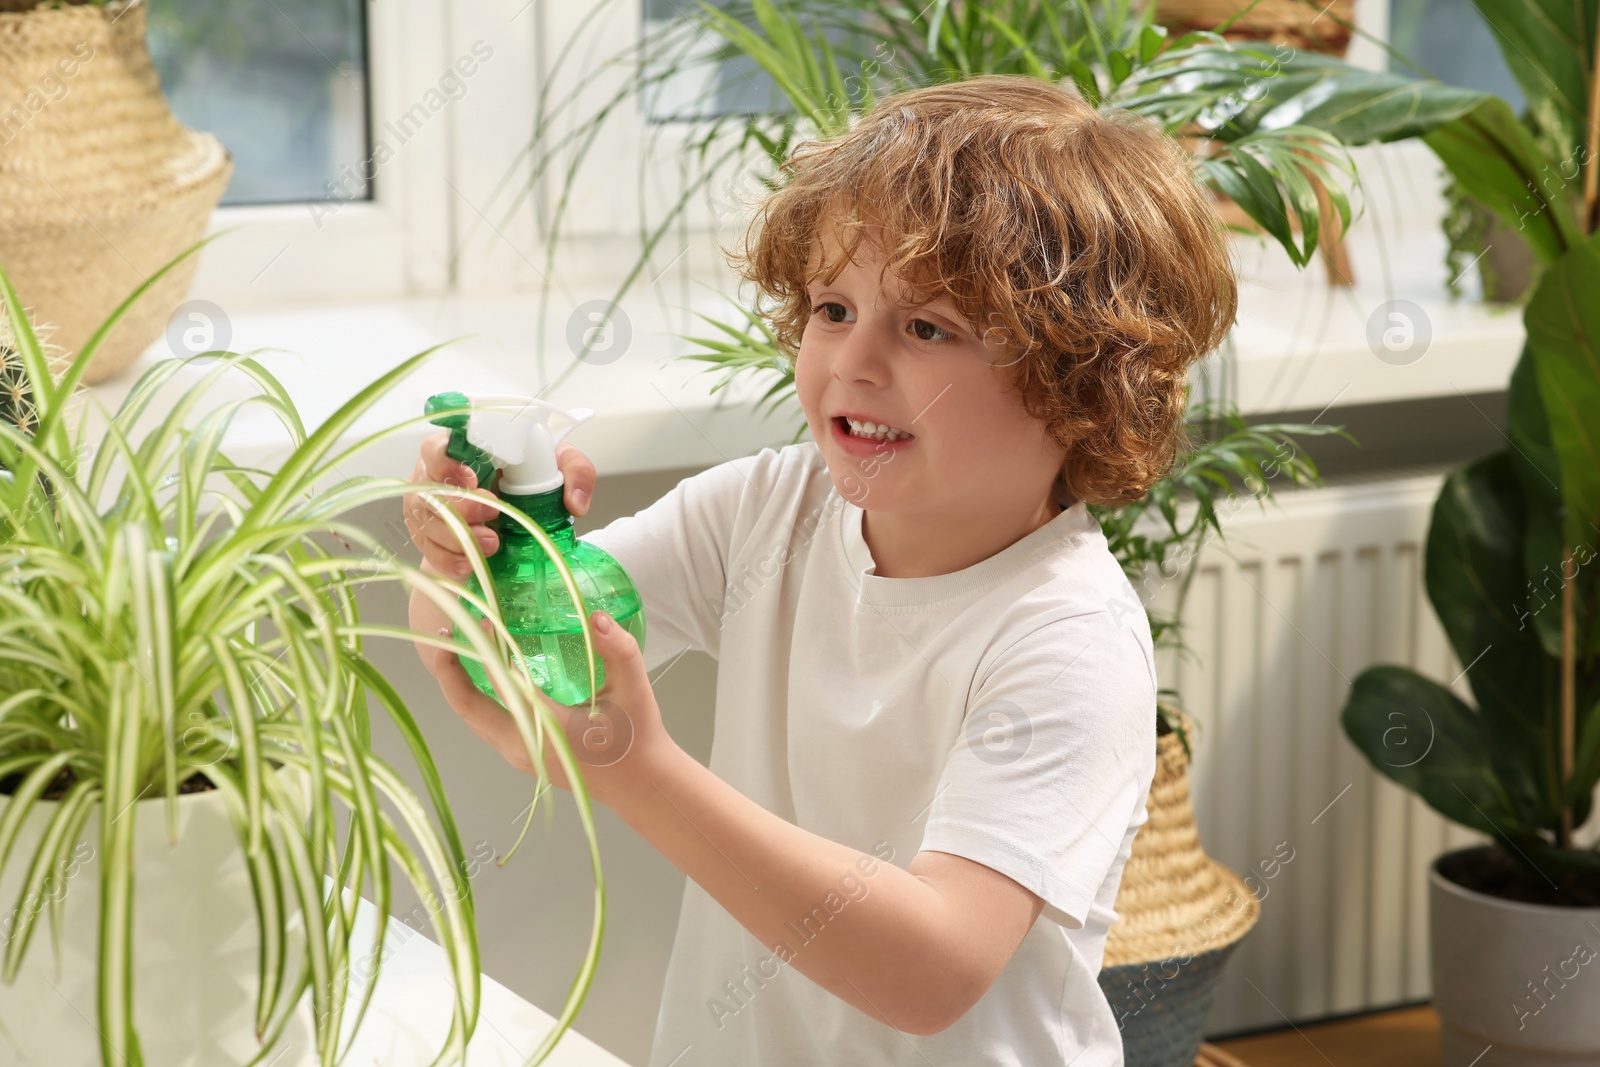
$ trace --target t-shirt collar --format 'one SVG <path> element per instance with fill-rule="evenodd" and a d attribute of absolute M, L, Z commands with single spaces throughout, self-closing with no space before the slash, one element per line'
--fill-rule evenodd
<path fill-rule="evenodd" d="M 1003 579 L 1066 542 L 1101 528 L 1083 501 L 1076 501 L 1047 522 L 999 552 L 964 569 L 940 575 L 912 578 L 889 578 L 870 573 L 877 567 L 862 533 L 863 508 L 841 498 L 840 545 L 851 574 L 858 583 L 859 600 L 888 607 L 926 604 L 974 593 Z M 1057 503 L 1064 503 L 1068 498 L 1058 481 L 1054 491 Z"/>

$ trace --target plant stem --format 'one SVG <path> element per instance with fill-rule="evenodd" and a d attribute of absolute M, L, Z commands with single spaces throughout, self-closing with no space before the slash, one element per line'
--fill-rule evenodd
<path fill-rule="evenodd" d="M 1576 574 L 1571 547 L 1563 545 L 1561 714 L 1560 759 L 1562 785 L 1564 790 L 1573 777 L 1575 758 L 1575 587 Z M 1573 826 L 1573 812 L 1570 805 L 1563 805 L 1558 832 L 1558 846 L 1570 849 Z"/>
<path fill-rule="evenodd" d="M 1590 92 L 1587 138 L 1588 154 L 1585 173 L 1583 230 L 1586 235 L 1595 231 L 1597 222 L 1596 215 L 1597 195 L 1600 191 L 1600 172 L 1597 168 L 1596 154 L 1600 147 L 1600 79 L 1595 68 L 1600 68 L 1600 19 L 1597 19 L 1595 50 L 1591 53 Z"/>

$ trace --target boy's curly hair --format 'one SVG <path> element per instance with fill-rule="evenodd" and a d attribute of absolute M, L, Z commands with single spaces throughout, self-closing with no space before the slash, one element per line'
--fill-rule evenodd
<path fill-rule="evenodd" d="M 1124 111 L 1098 111 L 1068 88 L 1024 76 L 990 75 L 888 96 L 841 137 L 799 144 L 783 166 L 784 181 L 758 205 L 742 247 L 727 252 L 738 272 L 760 290 L 758 308 L 792 361 L 810 313 L 807 285 L 822 226 L 833 227 L 846 258 L 820 266 L 824 280 L 837 276 L 869 227 L 881 227 L 888 265 L 919 303 L 947 292 L 968 321 L 993 342 L 1017 343 L 1006 352 L 1025 407 L 1068 452 L 1060 478 L 1074 498 L 1107 507 L 1134 502 L 1170 471 L 1186 439 L 1183 418 L 1188 368 L 1220 343 L 1236 317 L 1236 283 L 1221 221 L 1194 178 L 1193 164 L 1178 144 L 1149 121 Z"/>

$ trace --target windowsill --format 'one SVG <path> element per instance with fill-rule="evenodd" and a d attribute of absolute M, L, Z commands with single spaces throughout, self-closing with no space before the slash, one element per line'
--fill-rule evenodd
<path fill-rule="evenodd" d="M 1319 260 L 1303 271 L 1294 269 L 1280 249 L 1258 251 L 1251 241 L 1239 241 L 1241 278 L 1238 323 L 1231 336 L 1239 409 L 1245 415 L 1478 394 L 1505 389 L 1524 342 L 1521 306 L 1485 305 L 1477 300 L 1475 271 L 1462 281 L 1469 294 L 1452 301 L 1446 289 L 1443 264 L 1444 238 L 1435 230 L 1413 230 L 1390 235 L 1383 248 L 1370 239 L 1349 242 L 1356 285 L 1344 288 L 1329 287 L 1327 267 Z M 1390 300 L 1406 300 L 1422 310 L 1432 337 L 1420 355 L 1405 361 L 1410 352 L 1386 353 L 1393 362 L 1380 358 L 1368 339 L 1369 320 L 1378 319 L 1378 336 L 1388 324 L 1383 306 Z M 1207 361 L 1206 374 L 1216 374 L 1216 358 Z"/>
<path fill-rule="evenodd" d="M 712 395 L 719 373 L 706 364 L 672 358 L 688 347 L 667 334 L 685 328 L 642 301 L 628 304 L 633 337 L 625 353 L 608 363 L 577 361 L 565 344 L 566 310 L 556 306 L 544 345 L 536 344 L 537 296 L 417 297 L 238 312 L 230 317 L 232 350 L 278 349 L 259 353 L 258 360 L 284 384 L 309 434 L 365 386 L 419 351 L 459 338 L 393 387 L 341 439 L 340 448 L 406 420 L 420 420 L 427 396 L 449 390 L 537 395 L 562 407 L 592 407 L 597 414 L 574 431 L 572 439 L 604 473 L 635 473 L 712 465 L 790 440 L 796 424 L 781 411 L 765 421 L 750 414 L 765 385 L 745 380 Z M 289 435 L 266 408 L 242 408 L 227 436 L 224 450 L 233 462 L 274 469 L 288 453 Z M 410 476 L 421 440 L 437 428 L 418 421 L 338 464 L 339 475 Z M 92 387 L 91 392 L 113 412 L 144 371 L 172 354 L 163 338 L 117 377 Z M 217 403 L 259 392 L 245 375 L 232 372 L 210 390 Z M 179 371 L 163 389 L 173 398 L 192 387 L 211 368 L 198 362 Z M 546 352 L 546 383 L 576 365 L 564 382 L 543 393 L 537 352 Z M 697 297 L 696 309 L 712 314 L 720 297 Z"/>

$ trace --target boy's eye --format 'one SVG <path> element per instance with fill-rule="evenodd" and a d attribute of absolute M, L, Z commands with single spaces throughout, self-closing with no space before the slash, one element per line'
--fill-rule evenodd
<path fill-rule="evenodd" d="M 926 319 L 911 319 L 910 327 L 913 333 L 919 340 L 926 342 L 937 342 L 952 339 L 955 334 Z M 812 315 L 821 314 L 831 323 L 844 323 L 853 321 L 854 315 L 846 306 L 834 301 L 823 301 L 814 305 Z"/>
<path fill-rule="evenodd" d="M 921 341 L 939 341 L 949 339 L 955 336 L 952 332 L 944 329 L 926 320 L 920 319 L 914 319 L 911 324 L 913 332 Z"/>

